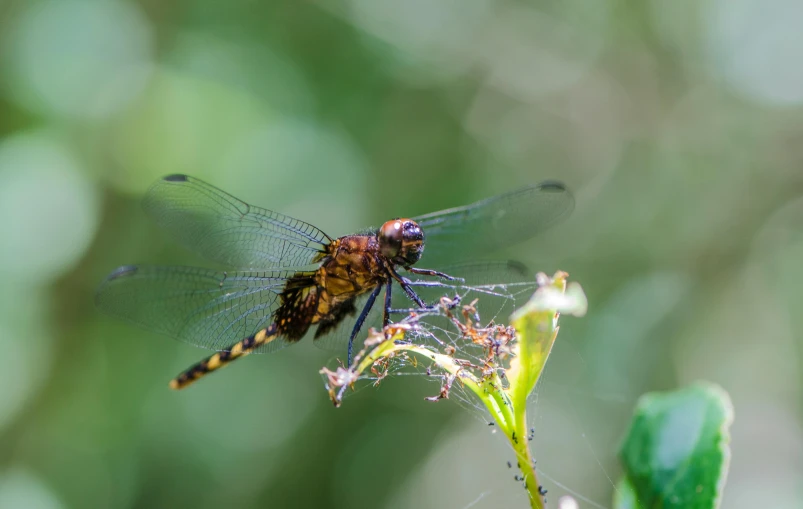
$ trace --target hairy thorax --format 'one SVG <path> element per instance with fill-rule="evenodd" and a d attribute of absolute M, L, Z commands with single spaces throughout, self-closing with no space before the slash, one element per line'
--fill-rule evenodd
<path fill-rule="evenodd" d="M 369 235 L 350 235 L 335 240 L 328 247 L 328 251 L 322 258 L 320 267 L 314 273 L 300 273 L 289 279 L 281 296 L 282 304 L 276 312 L 276 320 L 279 333 L 292 341 L 300 340 L 311 324 L 319 324 L 316 336 L 328 333 L 347 316 L 352 315 L 356 312 L 354 301 L 358 296 L 371 291 L 384 281 L 385 275 L 376 237 Z"/>
<path fill-rule="evenodd" d="M 316 276 L 318 285 L 323 288 L 327 300 L 333 305 L 348 300 L 373 289 L 384 280 L 384 276 L 381 265 L 378 245 L 375 235 L 350 235 L 336 240 L 330 244 L 330 251 L 329 255 L 317 272 Z M 325 312 L 319 305 L 319 312 Z M 322 294 L 321 305 L 325 301 Z"/>

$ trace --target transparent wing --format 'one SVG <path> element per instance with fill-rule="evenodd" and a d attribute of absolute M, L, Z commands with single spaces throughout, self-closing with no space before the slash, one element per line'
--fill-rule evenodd
<path fill-rule="evenodd" d="M 482 326 L 490 322 L 507 323 L 510 315 L 534 293 L 537 287 L 534 275 L 523 264 L 513 261 L 482 261 L 449 265 L 437 269 L 454 277 L 460 277 L 464 281 L 444 281 L 429 277 L 405 274 L 412 282 L 413 288 L 427 304 L 435 304 L 444 296 L 452 298 L 459 296 L 462 304 L 467 304 L 478 298 L 477 307 Z M 335 352 L 345 360 L 349 336 L 359 314 L 368 298 L 366 294 L 356 300 L 356 313 L 348 317 L 332 332 L 315 340 L 315 345 L 323 349 Z M 378 329 L 382 326 L 382 317 L 384 302 L 384 291 L 377 298 L 354 343 L 355 352 L 360 349 L 370 327 Z M 428 331 L 439 330 L 453 333 L 455 328 L 450 321 L 440 316 L 423 316 L 420 320 Z M 415 304 L 407 298 L 402 289 L 394 281 L 392 293 L 392 305 L 394 309 L 415 308 Z M 404 313 L 391 316 L 391 322 L 400 321 L 408 315 Z"/>
<path fill-rule="evenodd" d="M 423 266 L 477 255 L 482 252 L 490 252 L 528 239 L 551 226 L 570 214 L 574 206 L 574 198 L 563 183 L 552 181 L 546 181 L 541 183 L 464 206 L 445 210 L 413 218 L 423 229 L 425 236 L 425 248 L 421 264 Z"/>
<path fill-rule="evenodd" d="M 144 198 L 144 208 L 154 221 L 187 248 L 211 260 L 232 268 L 246 270 L 287 269 L 304 267 L 314 263 L 316 258 L 331 240 L 325 233 L 311 225 L 293 218 L 268 210 L 252 206 L 198 179 L 184 175 L 170 175 L 160 180 L 149 189 Z"/>
<path fill-rule="evenodd" d="M 191 267 L 167 266 L 125 266 L 117 269 L 101 285 L 96 296 L 96 304 L 102 311 L 152 331 L 170 336 L 187 343 L 212 350 L 220 351 L 271 324 L 272 315 L 279 303 L 279 297 L 286 279 L 292 272 L 221 272 Z M 287 345 L 287 341 L 279 338 L 264 347 L 260 352 L 273 351 Z"/>

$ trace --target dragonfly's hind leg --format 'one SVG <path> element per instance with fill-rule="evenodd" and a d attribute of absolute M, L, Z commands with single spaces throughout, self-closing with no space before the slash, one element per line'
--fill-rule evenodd
<path fill-rule="evenodd" d="M 353 328 L 348 341 L 347 358 L 347 366 L 350 366 L 352 361 L 353 345 L 354 339 L 361 328 L 368 314 L 372 308 L 377 297 L 382 288 L 383 284 L 378 284 L 374 290 L 371 293 Z"/>

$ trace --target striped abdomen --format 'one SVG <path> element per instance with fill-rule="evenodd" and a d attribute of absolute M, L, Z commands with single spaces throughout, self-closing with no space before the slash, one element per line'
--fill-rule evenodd
<path fill-rule="evenodd" d="M 272 324 L 269 328 L 263 329 L 235 344 L 226 350 L 217 353 L 194 365 L 179 375 L 170 382 L 169 386 L 173 389 L 181 389 L 186 387 L 203 376 L 216 370 L 226 365 L 230 362 L 251 353 L 258 347 L 274 340 L 279 336 L 276 324 Z"/>

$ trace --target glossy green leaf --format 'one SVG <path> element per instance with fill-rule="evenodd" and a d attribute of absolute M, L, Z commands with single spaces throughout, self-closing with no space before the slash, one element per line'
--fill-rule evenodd
<path fill-rule="evenodd" d="M 657 508 L 709 509 L 718 507 L 726 477 L 730 454 L 729 445 L 729 427 L 733 417 L 732 405 L 726 391 L 712 384 L 698 383 L 677 391 L 645 394 L 639 401 L 630 428 L 620 451 L 625 473 L 617 488 L 614 504 L 616 509 Z"/>

